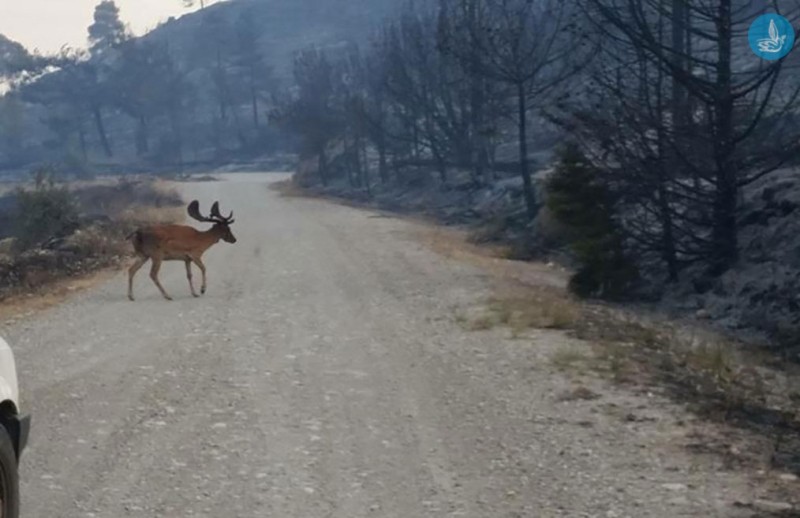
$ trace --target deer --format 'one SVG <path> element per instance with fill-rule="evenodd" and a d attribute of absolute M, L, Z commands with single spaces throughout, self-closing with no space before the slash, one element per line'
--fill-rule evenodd
<path fill-rule="evenodd" d="M 231 244 L 237 241 L 229 227 L 234 223 L 233 212 L 227 217 L 220 215 L 219 202 L 213 202 L 209 216 L 204 216 L 200 213 L 199 201 L 194 200 L 187 207 L 188 215 L 199 222 L 214 224 L 209 230 L 201 231 L 187 225 L 158 225 L 139 228 L 126 238 L 132 242 L 137 260 L 129 269 L 128 298 L 134 302 L 133 289 L 134 276 L 148 260 L 152 261 L 150 277 L 166 300 L 173 300 L 160 283 L 158 276 L 163 261 L 184 261 L 186 268 L 186 272 L 192 296 L 199 297 L 195 290 L 192 278 L 191 264 L 194 263 L 200 270 L 202 274 L 201 294 L 205 294 L 207 287 L 206 268 L 202 260 L 203 253 L 221 240 Z"/>

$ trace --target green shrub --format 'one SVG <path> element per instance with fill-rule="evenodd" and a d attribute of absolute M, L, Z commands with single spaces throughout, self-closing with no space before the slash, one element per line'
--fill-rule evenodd
<path fill-rule="evenodd" d="M 14 234 L 18 241 L 18 246 L 24 250 L 41 244 L 52 238 L 64 236 L 76 228 L 78 219 L 78 211 L 73 197 L 65 188 L 57 186 L 53 183 L 52 177 L 40 171 L 35 174 L 35 183 L 33 189 L 19 189 L 16 193 L 17 202 L 14 223 Z"/>
<path fill-rule="evenodd" d="M 601 177 L 597 168 L 591 165 L 576 145 L 570 143 L 560 151 L 560 162 L 547 184 L 547 207 L 557 219 L 569 229 L 569 243 L 580 265 L 577 272 L 570 281 L 570 290 L 582 297 L 598 296 L 611 299 L 619 299 L 625 297 L 633 287 L 637 278 L 636 268 L 625 255 L 620 227 L 615 220 L 614 198 L 607 185 Z"/>

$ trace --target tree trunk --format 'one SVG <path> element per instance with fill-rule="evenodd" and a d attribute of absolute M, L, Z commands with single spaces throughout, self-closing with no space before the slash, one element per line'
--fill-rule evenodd
<path fill-rule="evenodd" d="M 252 110 L 254 127 L 257 132 L 260 127 L 260 123 L 258 109 L 258 105 L 257 96 L 254 89 L 251 93 L 252 99 Z"/>
<path fill-rule="evenodd" d="M 258 132 L 260 125 L 258 109 L 258 104 L 257 93 L 255 85 L 255 72 L 251 70 L 251 83 L 250 88 L 252 108 L 253 121 L 256 132 Z"/>
<path fill-rule="evenodd" d="M 106 155 L 106 156 L 110 158 L 114 156 L 108 139 L 101 112 L 99 107 L 95 106 L 92 110 L 95 123 L 99 138 L 100 138 L 101 144 Z"/>
<path fill-rule="evenodd" d="M 419 147 L 419 131 L 416 123 L 412 123 L 412 137 L 413 143 L 412 154 L 414 158 L 418 158 L 420 154 Z"/>
<path fill-rule="evenodd" d="M 663 68 L 658 67 L 656 88 L 658 123 L 657 132 L 658 136 L 657 189 L 657 201 L 661 227 L 661 248 L 662 259 L 666 265 L 669 282 L 678 281 L 678 266 L 674 233 L 674 227 L 668 185 L 670 179 L 669 170 L 674 175 L 680 175 L 681 165 L 674 152 L 665 143 L 665 132 L 668 128 L 663 97 L 665 77 Z M 685 29 L 684 4 L 685 0 L 673 0 L 672 23 L 672 43 L 679 61 L 676 65 L 681 69 L 685 68 L 682 55 Z M 678 131 L 684 124 L 686 91 L 675 78 L 673 73 L 672 82 L 672 94 L 670 99 L 673 131 Z M 664 41 L 663 16 L 659 21 L 658 32 L 659 42 Z M 648 77 L 646 60 L 642 55 L 641 60 L 642 77 Z"/>
<path fill-rule="evenodd" d="M 674 282 L 678 280 L 678 267 L 674 235 L 672 215 L 670 211 L 669 201 L 665 184 L 662 180 L 659 186 L 658 196 L 659 208 L 661 213 L 662 235 L 662 256 L 665 263 L 666 263 L 670 282 Z"/>
<path fill-rule="evenodd" d="M 241 150 L 245 148 L 247 144 L 247 140 L 245 136 L 244 132 L 242 128 L 241 118 L 238 112 L 238 108 L 234 106 L 231 109 L 233 119 L 236 130 L 236 135 L 240 145 Z"/>
<path fill-rule="evenodd" d="M 687 42 L 686 37 L 686 0 L 672 0 L 671 26 L 672 30 L 672 35 L 671 50 L 674 56 L 676 69 L 685 70 L 687 59 L 685 46 Z M 677 135 L 680 130 L 687 122 L 688 117 L 687 108 L 687 94 L 686 90 L 677 78 L 677 74 L 673 74 L 672 85 L 672 110 L 674 130 Z"/>
<path fill-rule="evenodd" d="M 518 122 L 519 144 L 520 173 L 523 180 L 523 192 L 526 205 L 527 215 L 529 220 L 533 220 L 536 215 L 536 205 L 533 190 L 532 180 L 529 169 L 527 141 L 527 101 L 524 83 L 517 83 L 518 105 Z"/>
<path fill-rule="evenodd" d="M 386 151 L 385 138 L 383 135 L 379 135 L 377 139 L 377 148 L 379 156 L 379 176 L 382 184 L 386 184 L 388 179 L 387 178 L 387 155 Z"/>
<path fill-rule="evenodd" d="M 222 56 L 221 51 L 218 47 L 216 57 L 216 72 L 217 76 L 216 79 L 219 96 L 219 106 L 220 116 L 223 121 L 227 120 L 228 93 L 227 88 L 227 81 L 224 68 L 222 62 Z"/>
<path fill-rule="evenodd" d="M 470 41 L 470 68 L 471 82 L 470 86 L 471 122 L 473 138 L 472 143 L 474 166 L 474 176 L 476 183 L 484 182 L 488 161 L 486 142 L 486 137 L 484 133 L 486 92 L 485 91 L 486 81 L 481 77 L 480 68 L 480 45 L 475 41 Z M 468 25 L 473 28 L 478 22 L 478 15 L 477 2 L 471 2 L 468 8 Z"/>
<path fill-rule="evenodd" d="M 79 143 L 81 152 L 81 155 L 84 162 L 88 162 L 88 152 L 87 148 L 86 135 L 82 120 L 78 124 Z"/>
<path fill-rule="evenodd" d="M 395 184 L 399 184 L 401 179 L 400 153 L 396 152 L 391 152 L 391 160 L 389 160 L 389 166 L 393 175 L 393 179 Z"/>
<path fill-rule="evenodd" d="M 146 118 L 140 115 L 136 132 L 136 145 L 137 155 L 141 156 L 145 154 L 149 151 L 148 132 L 148 128 Z"/>
<path fill-rule="evenodd" d="M 486 142 L 487 146 L 485 150 L 487 158 L 487 166 L 489 170 L 489 175 L 491 180 L 497 180 L 498 176 L 496 172 L 496 146 L 494 141 L 491 137 L 487 137 Z"/>
<path fill-rule="evenodd" d="M 733 143 L 734 105 L 732 93 L 732 57 L 731 0 L 720 0 L 718 11 L 719 56 L 717 66 L 717 80 L 714 155 L 716 171 L 715 178 L 716 188 L 713 212 L 713 219 L 711 265 L 713 274 L 722 274 L 734 264 L 738 257 L 738 232 L 736 218 L 738 199 L 737 175 L 733 158 L 734 142 Z"/>
<path fill-rule="evenodd" d="M 326 156 L 325 145 L 323 144 L 319 151 L 318 160 L 318 173 L 323 186 L 327 187 L 327 160 Z"/>
<path fill-rule="evenodd" d="M 182 172 L 184 160 L 183 153 L 183 137 L 181 121 L 181 115 L 179 110 L 174 107 L 170 110 L 170 117 L 174 139 L 174 144 L 176 147 L 175 154 L 177 158 L 177 165 L 179 172 Z"/>
<path fill-rule="evenodd" d="M 432 153 L 434 157 L 438 172 L 439 172 L 440 182 L 442 186 L 446 186 L 447 182 L 447 166 L 444 158 L 439 151 L 438 146 L 432 145 Z"/>
<path fill-rule="evenodd" d="M 348 167 L 348 171 L 352 171 L 355 182 L 355 187 L 360 189 L 363 185 L 363 179 L 360 161 L 358 155 L 357 140 L 354 139 L 350 146 L 345 145 L 345 156 L 347 157 Z"/>
<path fill-rule="evenodd" d="M 362 168 L 364 179 L 364 184 L 366 188 L 367 195 L 372 198 L 372 189 L 371 182 L 368 159 L 366 152 L 366 147 L 363 141 L 360 137 L 357 141 L 357 147 L 358 159 L 362 164 Z"/>

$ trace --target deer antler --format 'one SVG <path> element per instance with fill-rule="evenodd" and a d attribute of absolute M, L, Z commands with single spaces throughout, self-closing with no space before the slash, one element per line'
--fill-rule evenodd
<path fill-rule="evenodd" d="M 215 202 L 212 206 L 210 213 L 210 216 L 204 216 L 200 213 L 198 200 L 193 200 L 188 207 L 188 214 L 194 219 L 202 222 L 230 224 L 234 223 L 232 211 L 228 217 L 221 216 L 219 209 L 219 202 Z"/>
<path fill-rule="evenodd" d="M 187 211 L 189 215 L 194 219 L 201 222 L 217 222 L 214 219 L 204 216 L 200 213 L 198 200 L 193 200 L 189 205 Z"/>
<path fill-rule="evenodd" d="M 211 217 L 219 221 L 227 224 L 231 224 L 234 222 L 233 215 L 233 210 L 228 217 L 225 217 L 220 214 L 219 206 L 219 202 L 217 201 L 212 205 L 211 212 Z"/>

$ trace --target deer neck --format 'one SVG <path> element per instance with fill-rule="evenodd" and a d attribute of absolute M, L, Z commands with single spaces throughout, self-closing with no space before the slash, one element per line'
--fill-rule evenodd
<path fill-rule="evenodd" d="M 221 240 L 222 236 L 218 229 L 216 227 L 212 227 L 212 228 L 208 230 L 201 233 L 203 240 L 203 249 L 204 251 L 216 244 Z"/>

